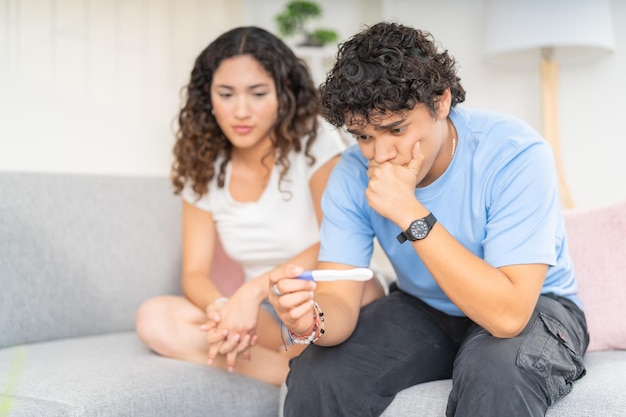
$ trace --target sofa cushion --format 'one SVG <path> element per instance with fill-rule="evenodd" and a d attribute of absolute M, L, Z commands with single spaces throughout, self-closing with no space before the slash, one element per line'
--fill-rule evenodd
<path fill-rule="evenodd" d="M 173 416 L 274 417 L 278 414 L 278 387 L 205 365 L 165 358 L 150 352 L 132 331 L 121 333 L 61 340 L 14 347 L 0 350 L 0 415 L 19 416 L 71 416 L 75 417 L 130 416 L 169 417 Z"/>
<path fill-rule="evenodd" d="M 590 335 L 589 351 L 616 349 L 626 349 L 626 200 L 604 206 L 587 209 L 572 209 L 565 212 L 565 218 L 569 249 L 578 280 L 579 294 L 583 302 Z"/>
<path fill-rule="evenodd" d="M 624 374 L 626 374 L 626 352 L 622 351 L 592 352 L 585 355 L 585 362 L 587 369 L 587 375 L 575 383 L 572 392 L 548 409 L 545 417 L 587 417 L 591 416 L 614 417 L 623 417 L 626 409 L 626 391 L 624 387 Z M 397 394 L 394 400 L 384 412 L 381 417 L 393 417 L 413 415 L 423 417 L 439 417 L 444 415 L 448 396 L 452 385 L 450 380 L 445 380 L 420 384 L 406 389 Z"/>
<path fill-rule="evenodd" d="M 168 178 L 125 177 L 27 173 L 0 173 L 0 348 L 25 343 L 110 332 L 132 330 L 137 307 L 150 296 L 180 292 L 180 198 L 174 196 Z"/>

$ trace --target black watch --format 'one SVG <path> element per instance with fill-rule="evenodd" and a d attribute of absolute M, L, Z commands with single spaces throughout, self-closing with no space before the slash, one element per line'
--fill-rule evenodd
<path fill-rule="evenodd" d="M 437 221 L 435 217 L 431 212 L 426 217 L 413 221 L 408 228 L 408 229 L 398 234 L 397 239 L 401 244 L 408 240 L 410 241 L 414 241 L 423 239 L 427 237 L 430 231 Z"/>

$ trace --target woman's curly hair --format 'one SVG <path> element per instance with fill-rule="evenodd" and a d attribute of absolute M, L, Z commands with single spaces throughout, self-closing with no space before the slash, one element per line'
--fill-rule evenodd
<path fill-rule="evenodd" d="M 294 54 L 292 50 L 274 35 L 258 27 L 239 27 L 224 33 L 206 47 L 196 59 L 191 75 L 190 81 L 184 90 L 184 104 L 178 116 L 178 128 L 174 150 L 175 160 L 172 167 L 171 179 L 177 195 L 189 182 L 198 198 L 207 193 L 210 180 L 216 175 L 219 188 L 224 186 L 226 165 L 230 160 L 232 145 L 220 128 L 211 111 L 212 107 L 210 91 L 214 73 L 223 60 L 242 55 L 249 55 L 256 59 L 274 80 L 278 101 L 278 117 L 271 129 L 270 137 L 276 152 L 276 161 L 281 167 L 280 179 L 283 179 L 289 168 L 288 154 L 303 151 L 312 164 L 315 158 L 308 153 L 317 133 L 319 110 L 319 96 L 306 64 Z M 215 166 L 218 156 L 224 157 L 219 168 Z"/>
<path fill-rule="evenodd" d="M 340 46 L 335 64 L 320 88 L 322 114 L 327 121 L 337 127 L 357 122 L 370 123 L 374 116 L 388 113 L 401 113 L 407 109 L 413 109 L 417 103 L 424 103 L 431 114 L 435 115 L 438 97 L 449 87 L 452 95 L 452 106 L 465 101 L 465 92 L 457 75 L 455 59 L 445 51 L 439 52 L 431 34 L 426 32 L 395 23 L 381 22 L 370 27 L 352 37 Z"/>

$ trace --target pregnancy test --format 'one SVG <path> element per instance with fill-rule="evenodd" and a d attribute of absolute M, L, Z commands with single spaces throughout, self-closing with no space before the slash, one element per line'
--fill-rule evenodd
<path fill-rule="evenodd" d="M 362 281 L 367 281 L 373 277 L 373 271 L 367 268 L 353 268 L 355 269 L 341 270 L 335 270 L 331 269 L 325 270 L 319 270 L 305 271 L 296 279 L 301 279 L 313 281 L 337 281 L 341 280 Z"/>

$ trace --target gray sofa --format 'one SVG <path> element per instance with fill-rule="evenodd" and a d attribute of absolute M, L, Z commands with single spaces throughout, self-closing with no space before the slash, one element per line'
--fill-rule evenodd
<path fill-rule="evenodd" d="M 158 294 L 179 293 L 180 249 L 180 199 L 174 195 L 167 179 L 107 177 L 48 174 L 0 173 L 0 417 L 11 416 L 126 416 L 167 417 L 220 416 L 277 417 L 279 388 L 206 366 L 159 357 L 148 350 L 134 333 L 135 312 L 142 301 Z"/>
<path fill-rule="evenodd" d="M 217 416 L 278 416 L 280 388 L 206 366 L 160 357 L 149 351 L 134 334 L 135 311 L 143 300 L 158 294 L 179 293 L 180 243 L 180 203 L 165 178 L 139 178 L 0 172 L 0 417 L 11 416 Z M 587 355 L 588 375 L 576 384 L 572 393 L 549 411 L 547 416 L 626 416 L 626 350 L 594 351 Z M 443 416 L 450 381 L 438 381 L 410 388 L 402 392 L 385 412 L 384 416 Z"/>

